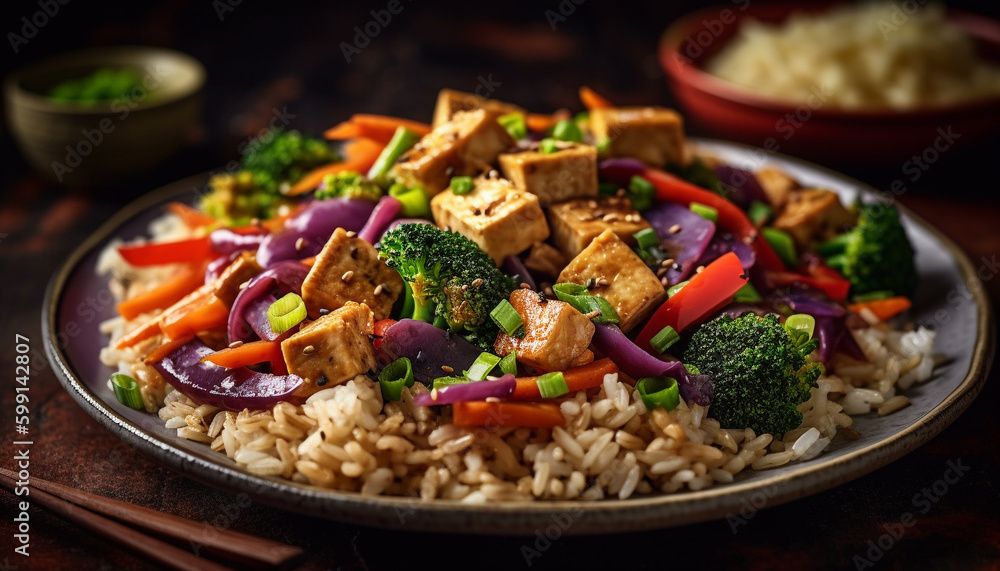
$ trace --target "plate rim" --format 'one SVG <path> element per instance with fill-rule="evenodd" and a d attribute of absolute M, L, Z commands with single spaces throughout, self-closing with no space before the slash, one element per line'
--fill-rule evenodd
<path fill-rule="evenodd" d="M 969 368 L 961 382 L 943 400 L 909 426 L 891 436 L 814 465 L 748 482 L 735 482 L 690 492 L 595 502 L 564 500 L 469 505 L 453 500 L 422 501 L 419 497 L 375 496 L 326 489 L 272 477 L 256 476 L 235 467 L 203 459 L 174 446 L 169 440 L 145 431 L 104 404 L 80 379 L 57 337 L 58 306 L 70 277 L 90 251 L 136 215 L 172 197 L 189 193 L 206 180 L 207 172 L 173 181 L 130 202 L 103 223 L 67 257 L 47 284 L 42 310 L 42 333 L 45 350 L 57 378 L 73 399 L 94 419 L 121 440 L 154 461 L 195 480 L 230 493 L 244 493 L 258 501 L 288 511 L 354 524 L 390 529 L 483 534 L 531 534 L 550 526 L 556 514 L 576 516 L 562 533 L 568 536 L 665 528 L 717 519 L 733 513 L 756 493 L 778 486 L 776 493 L 767 496 L 766 508 L 824 491 L 860 477 L 886 465 L 925 444 L 963 413 L 983 389 L 995 351 L 992 303 L 970 259 L 951 239 L 900 203 L 899 208 L 911 221 L 940 241 L 959 269 L 958 278 L 970 286 L 977 308 L 977 333 Z M 863 195 L 878 196 L 878 189 L 831 169 L 780 153 L 768 153 L 768 160 L 776 159 L 831 176 L 856 187 Z M 718 139 L 689 138 L 691 144 L 730 147 L 745 151 L 760 151 L 758 147 Z M 836 466 L 838 470 L 825 478 L 816 476 Z M 859 462 L 860 457 L 872 455 L 873 461 Z M 289 504 L 288 494 L 298 500 Z"/>

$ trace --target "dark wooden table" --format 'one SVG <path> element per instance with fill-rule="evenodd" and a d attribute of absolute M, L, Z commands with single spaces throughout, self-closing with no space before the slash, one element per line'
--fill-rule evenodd
<path fill-rule="evenodd" d="M 324 9 L 283 4 L 285 17 L 244 2 L 219 16 L 214 4 L 181 2 L 144 8 L 125 3 L 97 15 L 71 3 L 18 56 L 14 64 L 60 49 L 107 43 L 149 43 L 173 46 L 198 56 L 209 69 L 205 128 L 193 134 L 191 147 L 145 178 L 98 189 L 65 189 L 42 181 L 18 156 L 6 130 L 0 140 L 0 292 L 2 296 L 0 409 L 4 410 L 0 466 L 13 467 L 13 350 L 15 333 L 27 336 L 35 349 L 41 351 L 40 310 L 45 284 L 70 251 L 126 201 L 169 181 L 212 168 L 236 157 L 236 144 L 265 125 L 274 109 L 289 108 L 295 128 L 315 132 L 359 110 L 428 119 L 437 88 L 445 86 L 472 91 L 483 82 L 495 84 L 494 96 L 540 110 L 575 106 L 575 86 L 588 83 L 621 103 L 671 103 L 652 51 L 659 30 L 683 8 L 650 4 L 640 8 L 583 4 L 552 32 L 544 10 L 559 10 L 557 2 L 523 5 L 501 16 L 485 8 L 410 6 L 349 66 L 337 45 L 384 3 Z M 734 530 L 730 522 L 718 521 L 674 529 L 591 538 L 561 537 L 549 543 L 534 537 L 445 536 L 371 529 L 290 514 L 191 481 L 153 463 L 107 433 L 67 395 L 43 360 L 34 360 L 31 382 L 31 474 L 218 526 L 299 545 L 307 550 L 306 569 L 483 568 L 531 568 L 807 567 L 906 568 L 996 568 L 1000 559 L 1000 455 L 999 374 L 994 370 L 982 394 L 961 418 L 928 444 L 891 465 L 829 491 L 757 512 Z M 977 148 L 954 148 L 899 200 L 952 236 L 978 265 L 993 265 L 1000 250 L 1000 204 L 994 170 L 999 145 L 997 139 Z M 153 567 L 132 553 L 33 506 L 31 513 L 31 559 L 13 554 L 14 497 L 0 492 L 1 569 L 144 569 Z M 969 469 L 920 514 L 913 498 L 938 482 L 955 462 Z M 899 166 L 861 171 L 841 167 L 869 183 L 884 185 L 901 175 Z M 881 535 L 898 528 L 903 513 L 917 511 L 917 519 L 888 549 L 876 547 Z M 1000 284 L 994 279 L 986 282 L 994 301 L 1000 300 Z M 541 554 L 526 562 L 525 548 Z"/>

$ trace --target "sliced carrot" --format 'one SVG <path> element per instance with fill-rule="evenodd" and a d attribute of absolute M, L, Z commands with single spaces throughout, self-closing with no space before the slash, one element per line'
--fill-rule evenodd
<path fill-rule="evenodd" d="M 214 293 L 215 284 L 205 284 L 166 310 L 161 315 L 159 319 L 161 331 L 170 339 L 176 339 L 189 334 L 194 334 L 226 324 L 228 319 L 229 309 Z"/>
<path fill-rule="evenodd" d="M 552 128 L 560 119 L 554 115 L 550 115 L 530 113 L 525 116 L 526 126 L 533 131 L 540 132 L 545 132 Z"/>
<path fill-rule="evenodd" d="M 911 300 L 904 296 L 896 296 L 894 297 L 851 304 L 848 308 L 855 313 L 860 313 L 864 308 L 868 310 L 881 320 L 885 321 L 906 310 L 912 306 Z"/>
<path fill-rule="evenodd" d="M 422 137 L 432 130 L 432 126 L 424 123 L 407 119 L 381 115 L 369 114 L 354 114 L 351 119 L 352 123 L 356 125 L 360 131 L 360 136 L 370 138 L 387 143 L 392 137 L 398 127 L 404 127 Z"/>
<path fill-rule="evenodd" d="M 162 284 L 151 290 L 122 302 L 117 305 L 118 313 L 129 320 L 133 319 L 137 316 L 154 310 L 167 308 L 195 290 L 204 283 L 204 265 L 188 266 Z"/>
<path fill-rule="evenodd" d="M 153 364 L 161 361 L 176 350 L 190 341 L 194 338 L 193 334 L 180 337 L 176 339 L 168 340 L 144 358 L 144 362 L 148 364 Z"/>
<path fill-rule="evenodd" d="M 328 139 L 334 139 L 338 140 L 343 139 L 348 139 L 361 136 L 361 131 L 358 126 L 352 121 L 348 120 L 337 125 L 329 129 L 324 132 L 324 137 Z"/>
<path fill-rule="evenodd" d="M 139 328 L 128 333 L 121 337 L 115 344 L 115 349 L 122 349 L 134 346 L 141 342 L 152 338 L 161 333 L 160 323 L 159 319 L 153 319 Z"/>
<path fill-rule="evenodd" d="M 583 85 L 579 90 L 579 96 L 581 101 L 588 110 L 592 111 L 596 109 L 602 109 L 613 108 L 614 106 L 611 102 L 588 87 Z"/>
<path fill-rule="evenodd" d="M 318 187 L 324 178 L 328 175 L 346 171 L 366 172 L 374 163 L 385 146 L 386 145 L 367 138 L 355 138 L 345 145 L 345 153 L 346 157 L 344 161 L 321 166 L 307 173 L 297 182 L 291 188 L 287 194 L 293 196 L 311 191 Z"/>
<path fill-rule="evenodd" d="M 316 256 L 312 256 L 307 258 L 300 260 L 302 264 L 303 264 L 309 267 L 313 267 L 315 264 L 316 260 Z"/>
<path fill-rule="evenodd" d="M 215 224 L 218 221 L 213 217 L 189 205 L 178 202 L 171 202 L 166 206 L 167 210 L 180 218 L 184 224 L 193 229 Z"/>
<path fill-rule="evenodd" d="M 272 341 L 260 340 L 252 342 L 245 343 L 235 347 L 229 347 L 205 356 L 202 360 L 231 369 L 267 362 L 271 363 L 285 360 L 281 348 L 281 341 Z"/>
<path fill-rule="evenodd" d="M 585 365 L 569 369 L 562 374 L 571 393 L 600 386 L 605 375 L 619 372 L 618 367 L 610 359 L 606 358 Z M 533 400 L 542 398 L 537 383 L 538 377 L 523 377 L 516 380 L 517 384 L 514 392 L 511 398 L 515 400 Z"/>
<path fill-rule="evenodd" d="M 528 403 L 471 401 L 469 402 L 457 402 L 452 405 L 453 421 L 456 426 L 506 427 L 505 426 L 548 428 L 564 425 L 565 421 L 559 406 L 552 403 Z"/>

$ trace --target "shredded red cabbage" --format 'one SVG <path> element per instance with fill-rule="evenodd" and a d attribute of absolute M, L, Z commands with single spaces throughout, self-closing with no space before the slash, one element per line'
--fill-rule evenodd
<path fill-rule="evenodd" d="M 358 237 L 374 245 L 382 236 L 385 230 L 400 213 L 402 206 L 399 200 L 394 197 L 386 195 L 380 199 L 367 221 L 365 225 L 358 233 Z"/>
<path fill-rule="evenodd" d="M 349 231 L 360 231 L 375 209 L 375 204 L 368 200 L 335 198 L 312 202 L 306 209 L 289 220 L 281 231 L 267 236 L 258 249 L 257 260 L 260 265 L 266 268 L 284 260 L 298 260 L 317 255 L 335 230 L 339 227 Z"/>
<path fill-rule="evenodd" d="M 530 273 L 523 263 L 520 258 L 515 255 L 509 255 L 504 261 L 501 267 L 502 270 L 514 279 L 517 284 L 524 283 L 529 285 L 532 290 L 537 290 L 537 285 Z"/>
<path fill-rule="evenodd" d="M 645 212 L 644 216 L 656 232 L 661 241 L 661 247 L 676 263 L 669 268 L 663 279 L 666 285 L 674 285 L 686 279 L 692 272 L 708 246 L 715 232 L 715 224 L 687 208 L 675 203 L 663 202 L 655 204 L 652 208 Z M 670 232 L 673 228 L 677 232 Z"/>
<path fill-rule="evenodd" d="M 229 341 L 250 341 L 254 339 L 255 331 L 252 324 L 261 320 L 259 316 L 261 304 L 254 305 L 254 302 L 269 295 L 276 290 L 286 294 L 290 292 L 301 294 L 302 284 L 309 270 L 307 266 L 296 261 L 285 261 L 277 264 L 250 280 L 237 296 L 230 311 L 227 326 Z M 266 313 L 266 306 L 262 309 Z"/>
<path fill-rule="evenodd" d="M 450 372 L 466 370 L 475 362 L 482 350 L 465 339 L 428 323 L 411 319 L 402 319 L 385 330 L 377 355 L 380 362 L 388 363 L 405 356 L 410 359 L 414 376 L 419 381 L 429 385 L 435 378 L 451 374 Z"/>
<path fill-rule="evenodd" d="M 726 165 L 715 166 L 713 171 L 721 183 L 726 193 L 725 197 L 745 210 L 754 200 L 769 204 L 767 196 L 753 173 Z"/>
<path fill-rule="evenodd" d="M 247 234 L 243 234 L 237 233 L 227 228 L 220 228 L 213 231 L 209 234 L 209 241 L 211 249 L 220 254 L 230 254 L 240 252 L 246 250 L 257 250 L 266 238 L 267 232 L 262 229 L 259 233 Z"/>
<path fill-rule="evenodd" d="M 436 393 L 421 393 L 414 398 L 414 403 L 420 406 L 431 406 L 449 404 L 458 402 L 484 400 L 491 397 L 503 399 L 510 397 L 513 393 L 517 384 L 514 374 L 507 374 L 495 380 L 485 380 L 451 385 L 442 389 L 437 389 Z"/>

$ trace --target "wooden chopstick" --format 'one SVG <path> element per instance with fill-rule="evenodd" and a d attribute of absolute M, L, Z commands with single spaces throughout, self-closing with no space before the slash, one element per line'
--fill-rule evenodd
<path fill-rule="evenodd" d="M 304 553 L 301 548 L 229 530 L 214 528 L 208 535 L 204 524 L 129 503 L 93 494 L 33 476 L 29 486 L 35 490 L 32 498 L 53 511 L 108 538 L 148 555 L 165 564 L 184 569 L 227 569 L 222 566 L 99 515 L 103 514 L 127 524 L 198 546 L 206 551 L 242 562 L 256 562 L 278 567 L 286 565 Z M 16 474 L 0 467 L 0 484 L 13 491 Z"/>

